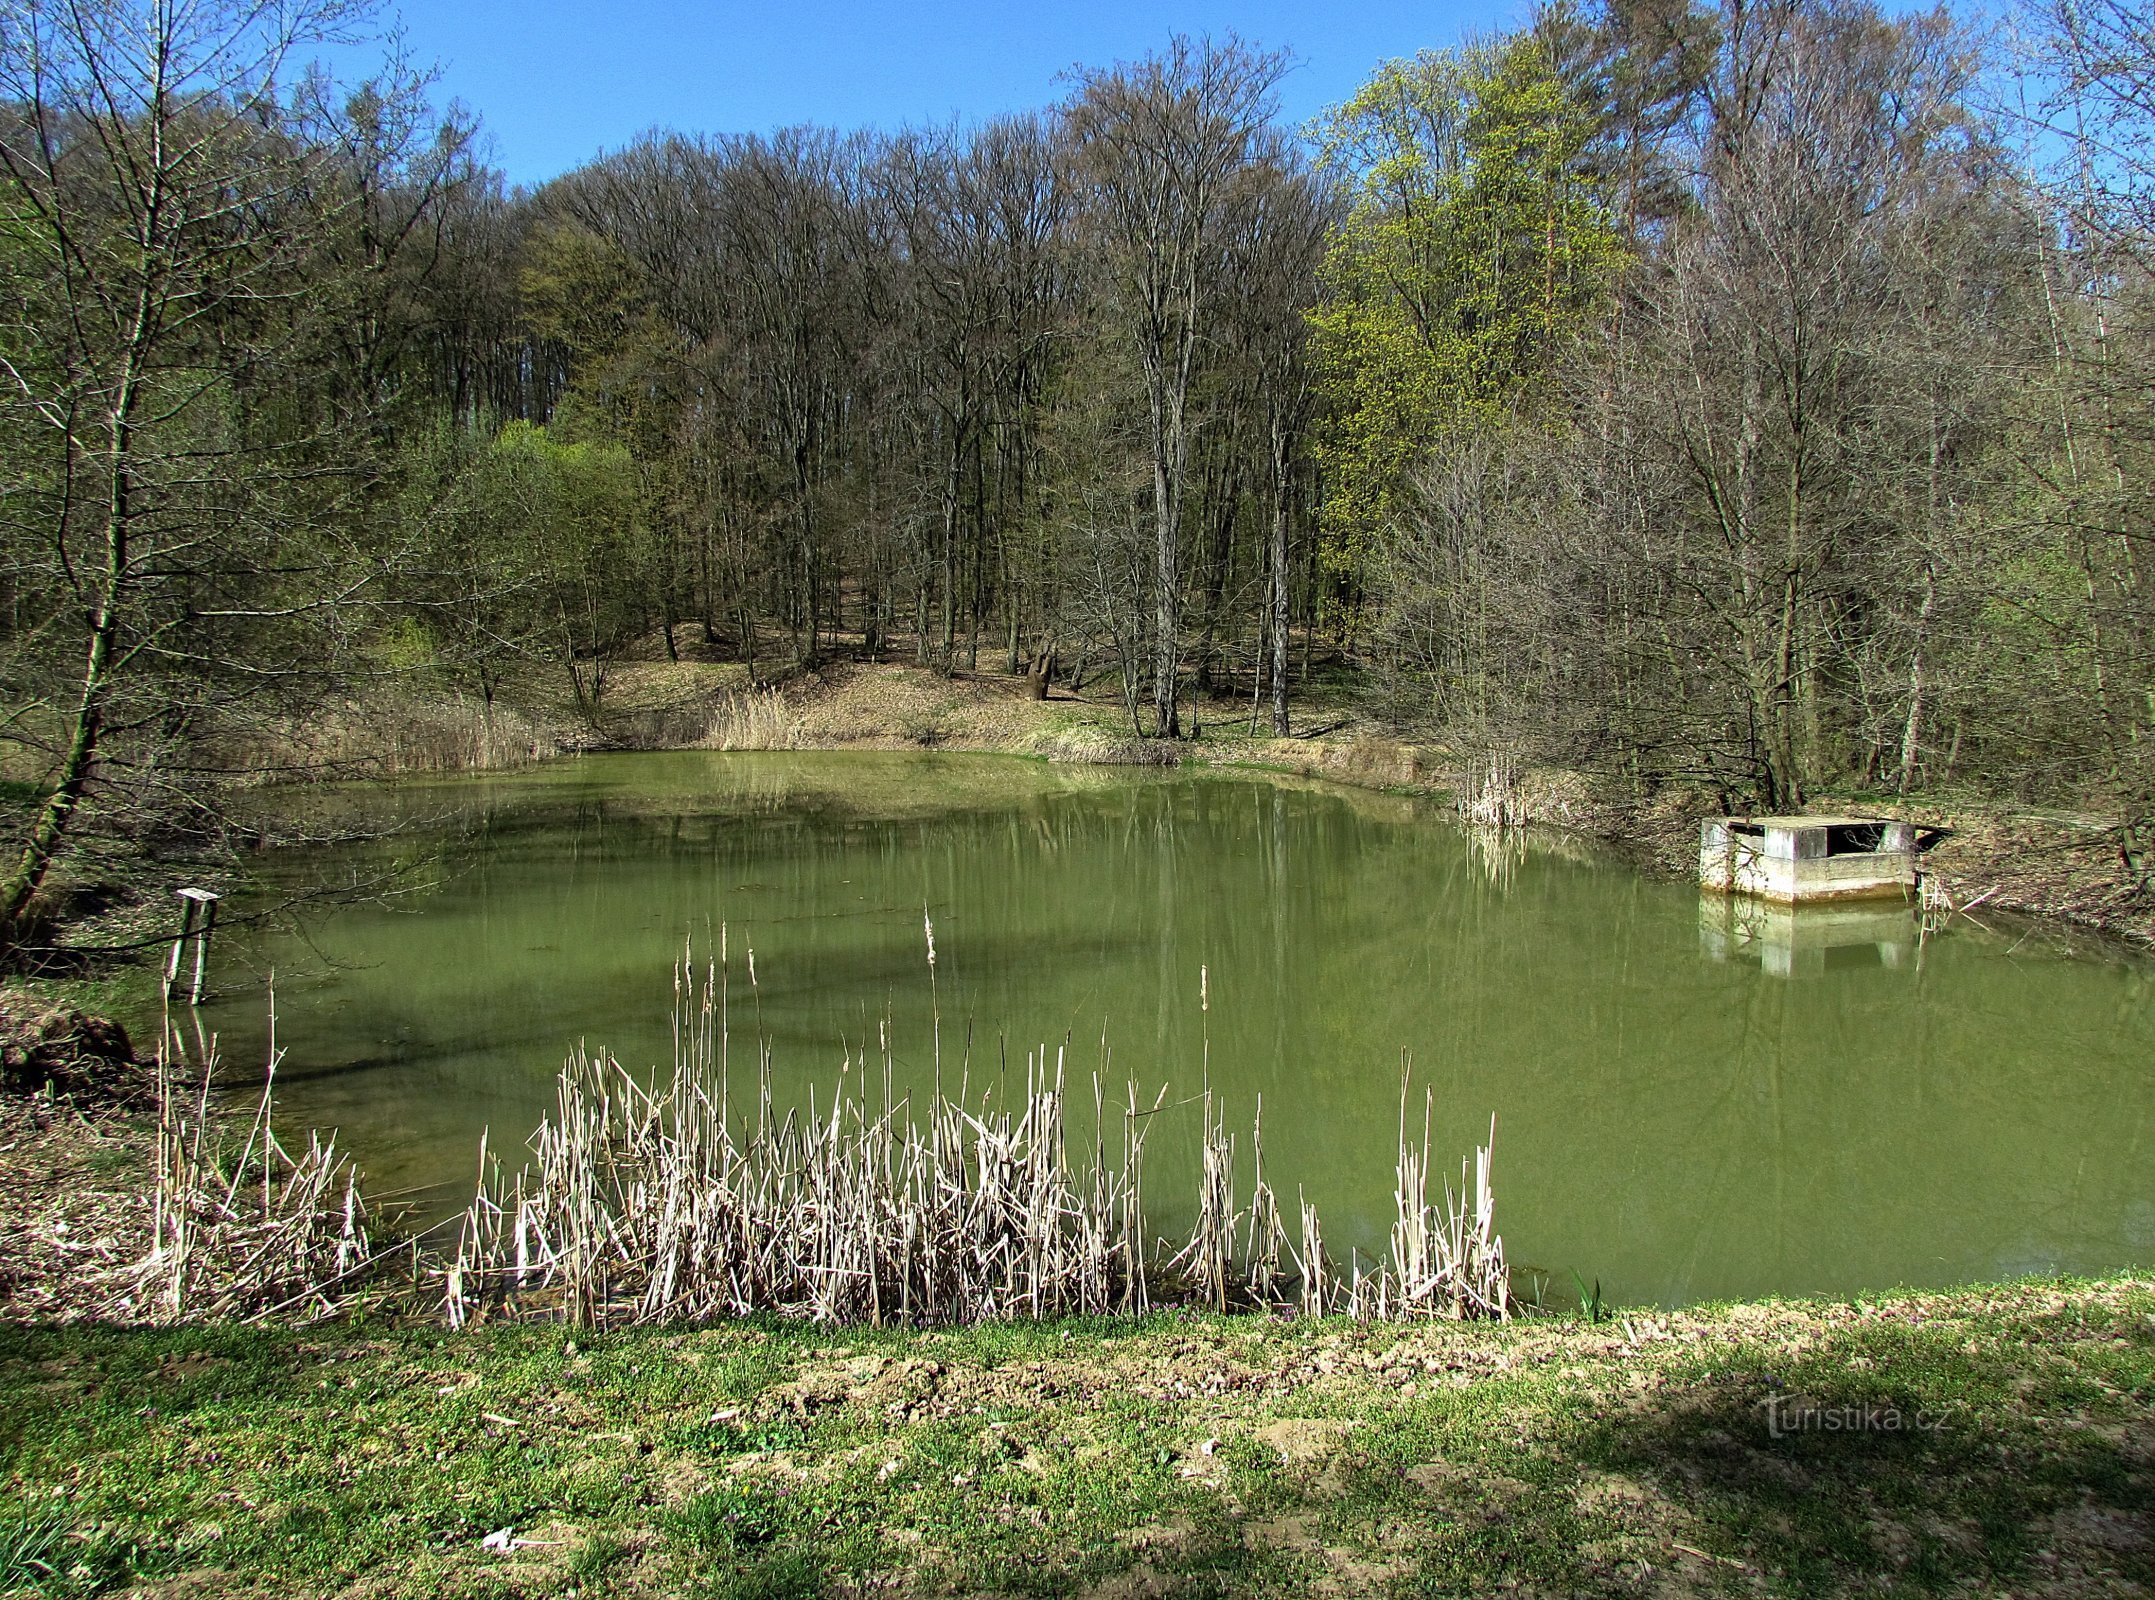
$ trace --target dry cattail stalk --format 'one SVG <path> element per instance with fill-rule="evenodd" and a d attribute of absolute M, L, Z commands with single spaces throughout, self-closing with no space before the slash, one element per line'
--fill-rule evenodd
<path fill-rule="evenodd" d="M 592 1325 L 707 1320 L 763 1312 L 830 1322 L 959 1324 L 991 1319 L 1144 1312 L 1162 1295 L 1186 1294 L 1217 1310 L 1256 1306 L 1375 1315 L 1505 1316 L 1509 1304 L 1500 1242 L 1493 1232 L 1487 1148 L 1478 1153 L 1471 1201 L 1428 1197 L 1427 1123 L 1419 1147 L 1400 1136 L 1393 1262 L 1366 1276 L 1358 1258 L 1345 1285 L 1326 1257 L 1315 1208 L 1301 1203 L 1301 1248 L 1293 1279 L 1281 1270 L 1287 1247 L 1277 1199 L 1263 1175 L 1261 1110 L 1252 1141 L 1253 1183 L 1248 1209 L 1237 1206 L 1234 1145 L 1218 1095 L 1204 1091 L 1197 1217 L 1187 1244 L 1170 1255 L 1147 1248 L 1142 1170 L 1147 1129 L 1166 1094 L 1144 1106 L 1131 1085 L 1121 1111 L 1120 1151 L 1110 1152 L 1108 1103 L 1100 1077 L 1093 1079 L 1094 1135 L 1079 1161 L 1069 1151 L 1065 1053 L 1032 1050 L 1008 1096 L 944 1097 L 940 1085 L 924 1107 L 896 1096 L 889 1028 L 879 1030 L 878 1060 L 848 1054 L 829 1102 L 812 1093 L 806 1111 L 777 1112 L 768 1045 L 758 1048 L 754 1112 L 737 1122 L 731 1114 L 724 965 L 697 975 L 684 963 L 676 981 L 675 1059 L 670 1079 L 648 1088 L 611 1057 L 576 1052 L 559 1075 L 556 1108 L 533 1135 L 531 1162 L 512 1176 L 482 1150 L 482 1175 L 446 1278 L 446 1314 L 460 1325 L 489 1307 Z"/>
<path fill-rule="evenodd" d="M 121 1274 L 108 1308 L 111 1314 L 154 1320 L 259 1320 L 278 1315 L 327 1316 L 347 1308 L 376 1253 L 356 1168 L 337 1148 L 335 1137 L 310 1131 L 304 1150 L 288 1150 L 273 1126 L 274 1079 L 280 1063 L 272 1004 L 271 1044 L 263 1088 L 237 1153 L 223 1147 L 212 1088 L 217 1066 L 214 1042 L 204 1041 L 194 1062 L 168 1016 L 157 1053 L 157 1133 L 150 1250 Z"/>
<path fill-rule="evenodd" d="M 1485 767 L 1470 768 L 1457 778 L 1454 788 L 1455 806 L 1462 820 L 1474 829 L 1501 830 L 1527 826 L 1531 819 L 1531 809 L 1521 789 L 1516 758 L 1507 751 L 1491 752 Z"/>

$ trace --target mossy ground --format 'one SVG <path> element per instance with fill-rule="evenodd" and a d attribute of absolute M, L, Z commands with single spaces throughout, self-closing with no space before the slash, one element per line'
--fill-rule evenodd
<path fill-rule="evenodd" d="M 1283 1594 L 2148 1592 L 2155 1571 L 2155 1281 L 2130 1277 L 1827 1304 L 1764 1304 L 1604 1322 L 1550 1319 L 1491 1329 L 1159 1315 L 1138 1323 L 1017 1325 L 930 1334 L 757 1324 L 571 1336 L 559 1327 L 144 1330 L 17 1327 L 0 1332 L 0 1590 L 309 1595 Z M 1773 1432 L 1768 1400 L 1781 1416 L 1864 1418 L 1869 1428 Z"/>

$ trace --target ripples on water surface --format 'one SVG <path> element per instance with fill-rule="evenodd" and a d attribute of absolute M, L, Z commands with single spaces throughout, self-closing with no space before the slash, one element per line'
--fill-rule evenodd
<path fill-rule="evenodd" d="M 1960 925 L 1919 945 L 1906 912 L 1760 915 L 1557 844 L 1494 849 L 1462 836 L 1432 807 L 1385 796 L 1227 775 L 1062 767 L 991 756 L 688 753 L 589 757 L 523 773 L 308 800 L 409 823 L 390 841 L 289 862 L 294 877 L 395 867 L 412 892 L 218 955 L 223 998 L 209 1012 L 232 1060 L 260 1059 L 263 972 L 277 971 L 282 1103 L 291 1121 L 340 1126 L 379 1186 L 468 1182 L 481 1127 L 513 1150 L 548 1103 L 557 1061 L 579 1038 L 642 1067 L 669 1055 L 670 963 L 730 930 L 737 1049 L 761 1024 L 786 1092 L 826 1094 L 843 1057 L 891 1018 L 903 1075 L 924 1086 L 931 1034 L 922 909 L 935 919 L 946 1062 L 970 1048 L 975 1091 L 1030 1048 L 1069 1040 L 1074 1085 L 1085 1086 L 1107 1039 L 1114 1079 L 1195 1091 L 1209 1025 L 1211 1075 L 1242 1125 L 1262 1092 L 1269 1177 L 1320 1202 L 1329 1238 L 1381 1248 L 1387 1224 L 1402 1052 L 1436 1098 L 1436 1147 L 1465 1154 L 1496 1116 L 1498 1217 L 1512 1260 L 1569 1285 L 1574 1268 L 1628 1303 L 1930 1284 L 2155 1262 L 2151 968 L 2134 958 L 2064 951 L 2050 933 Z M 1187 1193 L 1195 1111 L 1163 1117 L 1146 1168 L 1154 1195 Z M 1198 1009 L 1200 966 L 1210 971 L 1210 1014 Z"/>

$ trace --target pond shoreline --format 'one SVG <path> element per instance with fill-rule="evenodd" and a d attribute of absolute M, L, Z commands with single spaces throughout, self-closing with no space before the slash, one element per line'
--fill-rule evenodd
<path fill-rule="evenodd" d="M 1489 754 L 1407 739 L 1367 722 L 1348 701 L 1297 705 L 1297 719 L 1310 730 L 1279 739 L 1253 726 L 1248 702 L 1200 701 L 1191 708 L 1194 737 L 1162 742 L 1135 737 L 1120 702 L 1054 688 L 1035 699 L 1031 679 L 990 671 L 946 675 L 918 666 L 842 661 L 755 684 L 738 665 L 685 662 L 624 665 L 600 730 L 545 715 L 513 713 L 514 740 L 473 725 L 451 738 L 440 730 L 478 710 L 429 700 L 406 708 L 407 721 L 427 737 L 407 739 L 395 708 L 339 720 L 339 775 L 497 769 L 609 750 L 928 750 L 1006 755 L 1091 764 L 1212 766 L 1276 773 L 1456 804 L 1459 794 L 1486 786 Z M 2125 878 L 2112 824 L 2096 815 L 2016 806 L 1957 791 L 1914 799 L 1841 792 L 1816 796 L 1808 809 L 1907 818 L 1951 830 L 1926 867 L 1954 905 L 2013 912 L 2155 948 L 2155 903 Z M 1720 799 L 1702 789 L 1672 788 L 1641 802 L 1573 769 L 1537 767 L 1502 774 L 1504 810 L 1527 825 L 1573 833 L 1616 850 L 1641 870 L 1676 879 L 1695 874 L 1699 819 L 1720 810 Z M 411 765 L 396 752 L 423 746 L 427 759 Z M 370 728 L 373 745 L 350 743 L 356 727 Z"/>
<path fill-rule="evenodd" d="M 591 754 L 706 750 L 913 751 L 984 754 L 1087 765 L 1214 767 L 1305 779 L 1429 801 L 1461 812 L 1460 795 L 1486 787 L 1487 755 L 1404 738 L 1364 721 L 1349 703 L 1297 705 L 1305 731 L 1282 738 L 1251 731 L 1248 703 L 1201 702 L 1192 713 L 1196 737 L 1164 742 L 1134 737 L 1120 701 L 1073 695 L 1060 686 L 1036 700 L 1029 678 L 989 672 L 948 675 L 907 665 L 839 662 L 758 685 L 736 664 L 683 661 L 618 667 L 612 705 L 598 729 L 558 708 L 495 706 L 439 695 L 354 703 L 309 729 L 280 734 L 265 791 L 328 781 L 380 781 L 538 767 Z M 1925 867 L 1955 909 L 2027 919 L 2068 939 L 2114 940 L 2141 954 L 2155 949 L 2155 903 L 2125 877 L 2112 823 L 2093 814 L 2019 807 L 1959 792 L 1912 798 L 1856 794 L 1817 795 L 1808 810 L 1888 815 L 1950 830 Z M 1719 811 L 1720 799 L 1704 790 L 1669 788 L 1642 803 L 1577 770 L 1537 766 L 1504 774 L 1503 810 L 1524 826 L 1589 842 L 1657 879 L 1694 879 L 1700 818 Z M 56 952 L 82 969 L 72 977 L 28 979 L 33 989 L 93 1007 L 143 1010 L 150 964 L 116 965 L 93 951 L 161 947 L 167 871 L 156 884 L 59 884 L 58 899 L 92 908 L 68 918 Z M 259 843 L 277 842 L 266 822 Z"/>
<path fill-rule="evenodd" d="M 171 1594 L 408 1592 L 755 1593 L 1165 1592 L 1226 1582 L 1235 1593 L 1368 1592 L 1413 1582 L 1439 1589 L 1586 1592 L 1641 1586 L 1750 1596 L 1763 1584 L 1834 1595 L 1917 1581 L 1975 1590 L 2132 1588 L 2155 1577 L 2137 1520 L 2155 1481 L 2155 1280 L 2144 1271 L 1824 1298 L 1765 1298 L 1672 1310 L 1552 1311 L 1501 1324 L 1204 1314 L 1001 1322 L 960 1329 L 834 1327 L 759 1318 L 602 1331 L 495 1319 L 449 1333 L 415 1292 L 402 1313 L 256 1326 L 200 1318 L 164 1328 L 114 1323 L 83 1290 L 145 1250 L 156 1131 L 137 1094 L 65 1095 L 0 1095 L 7 1215 L 0 1218 L 0 1426 L 11 1443 L 0 1513 L 99 1586 L 150 1583 Z"/>
<path fill-rule="evenodd" d="M 0 1055 L 36 1068 L 29 1076 L 15 1072 L 0 1087 L 0 1318 L 71 1323 L 138 1317 L 140 1302 L 115 1288 L 133 1286 L 158 1241 L 152 1225 L 159 1206 L 161 1147 L 159 1078 L 153 1054 L 134 1055 L 120 1026 L 13 988 L 0 989 Z M 453 1238 L 439 1237 L 422 1247 L 408 1236 L 419 1225 L 393 1208 L 379 1219 L 370 1219 L 372 1261 L 394 1264 L 387 1270 L 365 1269 L 327 1297 L 293 1301 L 269 1320 L 305 1323 L 327 1314 L 341 1319 L 382 1313 L 439 1326 L 444 1315 L 442 1286 L 450 1265 L 477 1272 Z M 221 1170 L 271 1108 L 258 1080 L 254 1091 L 203 1099 L 197 1119 L 211 1151 L 211 1167 Z M 1276 1249 L 1272 1274 L 1287 1273 L 1286 1287 L 1251 1298 L 1242 1285 L 1237 1221 L 1219 1249 L 1230 1286 L 1220 1304 L 1251 1315 L 1287 1315 L 1303 1297 L 1293 1286 L 1287 1248 Z M 1154 1303 L 1172 1308 L 1210 1302 L 1211 1292 L 1197 1292 L 1173 1241 L 1161 1237 L 1143 1248 L 1147 1281 L 1154 1284 Z M 500 1318 L 546 1322 L 563 1314 L 559 1287 L 511 1296 L 498 1308 L 482 1288 L 465 1308 L 482 1323 Z M 1539 1267 L 1512 1269 L 1511 1308 L 1529 1321 L 1544 1316 L 1544 1296 L 1559 1307 L 1571 1305 L 1570 1286 Z M 1380 1325 L 1408 1326 L 1427 1317 L 1421 1310 L 1384 1307 L 1382 1244 L 1372 1265 L 1356 1274 L 1371 1301 L 1362 1314 Z M 1791 1299 L 1835 1304 L 1837 1293 L 1859 1298 L 1875 1291 L 1859 1284 L 1843 1291 L 1739 1292 L 1734 1301 Z M 573 1140 L 576 1149 L 606 1149 L 627 1160 L 624 1134 Z M 218 1241 L 204 1230 L 194 1249 L 213 1277 L 217 1271 Z M 2135 1275 L 2136 1267 L 2095 1261 L 2078 1268 L 2096 1278 Z M 1344 1277 L 1320 1297 L 1327 1316 L 1348 1303 Z M 312 1118 L 289 1124 L 280 1111 L 276 1122 L 296 1150 Z M 374 1211 L 365 1149 L 358 1149 L 356 1181 Z M 1398 1158 L 1428 1165 L 1432 1152 L 1413 1149 L 1403 1128 Z M 580 1187 L 611 1194 L 619 1176 L 599 1173 Z M 560 1097 L 564 1104 L 605 1103 L 588 1090 Z M 676 1073 L 709 1076 L 710 1067 L 676 1060 Z M 677 1029 L 695 1034 L 692 1003 L 686 1024 L 676 995 Z M 191 1084 L 200 1074 L 183 1060 L 174 1081 Z M 1951 1295 L 1961 1291 L 1949 1280 L 1925 1292 Z M 628 1319 L 669 1324 L 679 1312 Z M 1339 1270 L 1329 1248 L 1319 1250 L 1329 1272 Z M 630 1271 L 626 1255 L 601 1275 Z M 331 1194 L 324 1213 L 333 1224 L 337 1197 Z M 1665 1301 L 1661 1310 L 1682 1309 L 1689 1301 Z M 499 1172 L 490 1190 L 482 1185 L 481 1196 L 502 1189 Z M 574 1060 L 561 1076 L 565 1085 L 577 1070 Z M 566 1183 L 558 1192 L 582 1192 L 577 1183 Z M 201 1321 L 191 1307 L 178 1320 Z M 1237 1191 L 1231 1186 L 1223 1203 L 1234 1205 Z M 1303 1229 L 1314 1226 L 1305 1203 Z M 555 1193 L 543 1181 L 534 1194 Z M 1501 1274 L 1503 1247 L 1494 1245 Z M 252 1247 L 235 1234 L 241 1253 Z M 522 1148 L 512 1137 L 501 1149 Z M 1262 1209 L 1254 1191 L 1249 1205 Z"/>

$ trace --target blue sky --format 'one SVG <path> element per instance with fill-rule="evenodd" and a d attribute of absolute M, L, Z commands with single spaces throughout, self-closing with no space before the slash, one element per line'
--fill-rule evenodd
<path fill-rule="evenodd" d="M 1290 49 L 1301 63 L 1281 87 L 1282 110 L 1299 121 L 1349 94 L 1377 62 L 1512 24 L 1525 14 L 1523 0 L 1354 0 L 1326 5 L 1320 0 L 1174 0 L 1028 5 L 1022 0 L 963 0 L 931 6 L 903 6 L 880 0 L 797 0 L 785 5 L 683 0 L 405 0 L 391 1 L 381 19 L 400 22 L 413 57 L 441 66 L 438 99 L 457 98 L 479 114 L 491 138 L 493 159 L 517 183 L 538 183 L 657 126 L 700 132 L 760 131 L 800 122 L 887 128 L 1038 107 L 1060 94 L 1056 75 L 1075 64 L 1102 65 L 1143 55 L 1176 33 L 1235 33 L 1264 46 Z"/>

